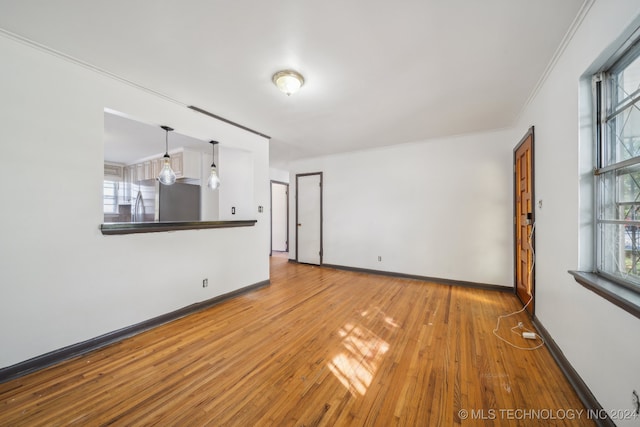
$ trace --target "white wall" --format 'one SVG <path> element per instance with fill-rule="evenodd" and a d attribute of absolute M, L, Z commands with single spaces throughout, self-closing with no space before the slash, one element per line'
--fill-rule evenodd
<path fill-rule="evenodd" d="M 221 184 L 218 190 L 219 200 L 219 219 L 224 220 L 243 220 L 256 218 L 259 204 L 254 203 L 253 188 L 254 184 L 253 167 L 253 153 L 246 150 L 240 150 L 222 146 L 219 149 L 219 162 L 218 167 Z"/>
<path fill-rule="evenodd" d="M 201 160 L 201 220 L 206 221 L 216 221 L 220 219 L 219 204 L 219 189 L 213 191 L 208 188 L 207 184 L 211 171 L 211 166 L 213 159 L 213 154 L 209 153 L 202 153 Z M 219 156 L 218 154 L 218 146 L 216 145 L 214 149 L 216 153 L 216 160 Z M 216 163 L 216 168 L 219 176 L 220 176 L 219 171 Z"/>
<path fill-rule="evenodd" d="M 400 145 L 365 151 L 297 161 L 291 164 L 290 213 L 290 258 L 295 258 L 295 174 L 323 171 L 324 263 L 401 273 L 505 286 L 513 286 L 512 209 L 512 149 L 526 132 L 501 131 Z"/>
<path fill-rule="evenodd" d="M 275 168 L 270 168 L 270 180 L 278 181 L 280 182 L 289 183 L 289 175 L 290 177 L 289 171 Z"/>
<path fill-rule="evenodd" d="M 589 80 L 589 75 L 602 60 L 603 52 L 610 54 L 617 38 L 626 30 L 639 26 L 640 3 L 636 0 L 605 0 L 596 1 L 541 88 L 522 116 L 518 127 L 523 129 L 531 124 L 535 125 L 535 137 L 536 199 L 543 201 L 542 208 L 536 208 L 536 279 L 536 314 L 604 408 L 610 411 L 631 409 L 631 391 L 640 389 L 640 371 L 636 368 L 640 355 L 640 319 L 636 318 L 576 283 L 566 270 L 593 267 L 589 249 L 580 253 L 580 246 L 590 246 L 590 217 L 580 214 L 580 197 L 585 197 L 583 207 L 590 208 L 589 188 L 581 192 L 581 181 L 588 185 L 592 178 L 589 171 L 593 166 L 589 150 L 582 152 L 579 147 L 588 148 L 591 144 L 589 112 L 590 83 L 580 83 L 584 73 Z M 618 425 L 637 425 L 637 420 L 615 420 Z"/>
<path fill-rule="evenodd" d="M 192 111 L 180 105 L 0 35 L 0 107 L 4 185 L 0 186 L 0 331 L 0 367 L 6 367 L 44 353 L 140 322 L 202 300 L 269 279 L 269 213 L 255 214 L 256 227 L 186 231 L 118 236 L 103 236 L 98 229 L 102 219 L 103 142 L 103 111 L 107 107 L 151 123 L 167 123 L 181 133 L 204 140 L 219 139 L 253 154 L 253 186 L 255 205 L 269 206 L 268 140 Z M 209 288 L 202 288 L 202 278 L 209 278 Z"/>

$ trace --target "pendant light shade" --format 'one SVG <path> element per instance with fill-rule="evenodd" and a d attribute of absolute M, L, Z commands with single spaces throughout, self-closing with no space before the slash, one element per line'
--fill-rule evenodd
<path fill-rule="evenodd" d="M 172 169 L 170 163 L 170 157 L 168 153 L 168 133 L 174 130 L 167 126 L 160 126 L 165 130 L 166 134 L 165 143 L 166 141 L 166 149 L 165 154 L 163 160 L 163 166 L 158 176 L 158 179 L 161 184 L 168 185 L 173 185 L 176 181 L 176 174 Z"/>
<path fill-rule="evenodd" d="M 207 183 L 207 187 L 212 190 L 216 190 L 220 185 L 220 180 L 217 173 L 217 169 L 214 161 L 215 159 L 215 145 L 218 144 L 218 141 L 209 141 L 212 145 L 212 159 L 211 172 L 208 179 Z"/>

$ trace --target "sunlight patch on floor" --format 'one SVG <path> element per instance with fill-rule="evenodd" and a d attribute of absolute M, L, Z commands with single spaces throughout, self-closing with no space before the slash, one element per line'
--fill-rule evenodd
<path fill-rule="evenodd" d="M 400 326 L 393 318 L 387 315 L 384 311 L 377 307 L 362 311 L 360 314 L 363 318 L 373 318 L 378 316 L 383 318 L 385 323 L 394 328 L 396 328 Z"/>
<path fill-rule="evenodd" d="M 488 305 L 492 305 L 494 306 L 499 304 L 499 301 L 496 300 L 496 293 L 492 291 L 493 292 L 486 292 L 481 294 L 477 292 L 468 292 L 465 297 L 481 304 Z"/>
<path fill-rule="evenodd" d="M 338 331 L 343 343 L 344 351 L 335 356 L 328 364 L 329 369 L 352 395 L 364 395 L 368 388 L 383 356 L 389 349 L 388 343 L 366 328 L 348 323 Z"/>

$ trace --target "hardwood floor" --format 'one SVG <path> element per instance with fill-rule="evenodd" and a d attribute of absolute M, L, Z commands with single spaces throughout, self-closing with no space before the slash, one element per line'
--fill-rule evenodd
<path fill-rule="evenodd" d="M 498 339 L 492 333 L 498 315 L 518 310 L 518 300 L 512 294 L 450 286 L 288 263 L 285 257 L 272 257 L 271 285 L 78 358 L 0 385 L 0 426 L 75 425 L 130 425 L 233 426 L 398 425 L 412 426 L 491 425 L 592 425 L 580 402 L 545 348 L 533 351 L 516 350 Z M 519 321 L 531 325 L 524 314 L 503 321 L 500 333 L 521 345 L 532 345 L 509 331 Z"/>

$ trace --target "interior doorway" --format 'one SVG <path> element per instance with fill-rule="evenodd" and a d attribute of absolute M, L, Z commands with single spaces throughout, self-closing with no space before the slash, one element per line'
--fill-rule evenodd
<path fill-rule="evenodd" d="M 322 265 L 322 171 L 317 173 L 301 174 L 296 174 L 296 262 L 318 265 Z"/>
<path fill-rule="evenodd" d="M 289 252 L 289 203 L 288 199 L 289 187 L 288 183 L 271 180 L 271 244 L 270 255 L 274 252 Z"/>
<path fill-rule="evenodd" d="M 514 149 L 514 275 L 515 291 L 520 299 L 526 306 L 527 311 L 533 316 L 534 312 L 535 281 L 534 268 L 535 261 L 534 238 L 535 225 L 534 192 L 534 129 L 532 126 Z"/>

